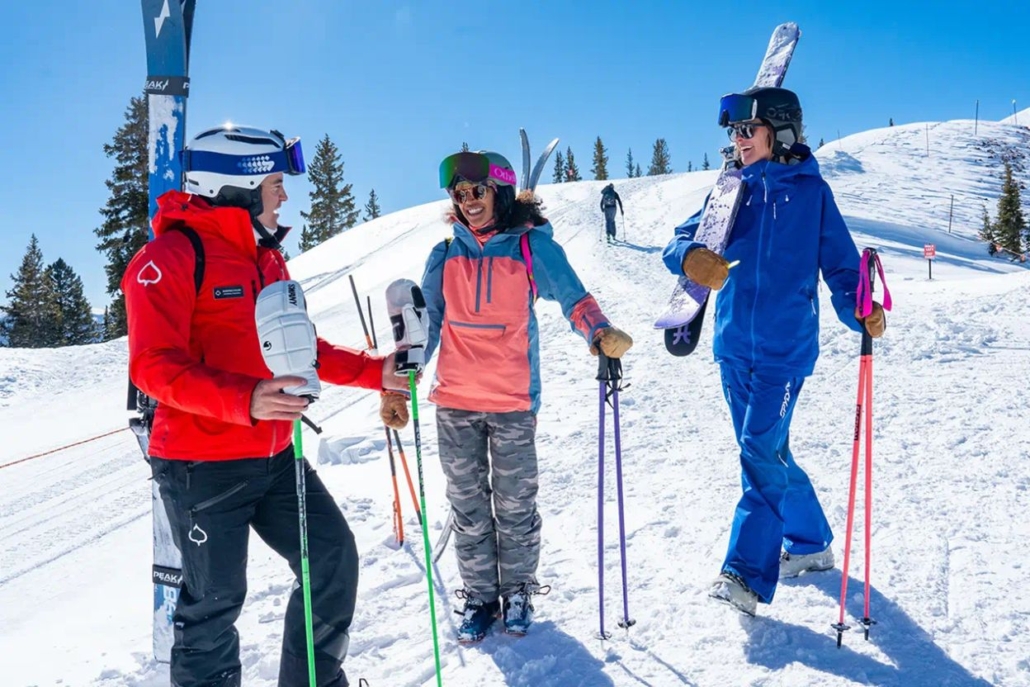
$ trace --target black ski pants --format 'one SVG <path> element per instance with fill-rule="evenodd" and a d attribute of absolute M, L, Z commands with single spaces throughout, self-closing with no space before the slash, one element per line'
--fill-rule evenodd
<path fill-rule="evenodd" d="M 606 226 L 606 233 L 609 240 L 615 239 L 617 230 L 616 225 L 616 207 L 605 207 L 604 211 Z"/>
<path fill-rule="evenodd" d="M 237 687 L 242 683 L 238 636 L 234 624 L 241 611 L 247 591 L 246 572 L 250 529 L 288 562 L 297 580 L 287 605 L 279 677 L 279 687 L 308 687 L 308 676 L 301 566 L 298 506 L 293 446 L 271 458 L 192 462 L 151 458 L 151 466 L 169 515 L 175 541 L 183 557 L 183 584 L 174 615 L 174 643 L 171 656 L 171 682 L 174 687 Z M 317 684 L 321 687 L 348 687 L 342 666 L 349 642 L 348 629 L 353 619 L 358 581 L 358 556 L 354 537 L 335 502 L 311 466 L 305 460 L 306 502 Z"/>

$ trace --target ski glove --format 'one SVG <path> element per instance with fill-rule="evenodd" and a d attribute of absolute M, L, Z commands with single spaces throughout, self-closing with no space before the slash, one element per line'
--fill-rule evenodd
<path fill-rule="evenodd" d="M 873 338 L 878 338 L 882 336 L 886 327 L 886 321 L 883 307 L 878 303 L 872 302 L 872 312 L 866 318 L 861 317 L 857 308 L 855 312 L 856 319 L 863 324 L 868 334 Z"/>
<path fill-rule="evenodd" d="M 632 347 L 633 341 L 630 335 L 613 326 L 600 329 L 595 336 L 594 342 L 591 346 L 590 351 L 592 355 L 598 355 L 598 345 L 607 358 L 619 359 Z"/>
<path fill-rule="evenodd" d="M 682 263 L 683 274 L 696 283 L 714 290 L 719 290 L 723 285 L 728 275 L 729 264 L 723 257 L 704 247 L 700 247 L 688 251 Z"/>
<path fill-rule="evenodd" d="M 383 423 L 389 428 L 397 430 L 403 429 L 407 425 L 409 417 L 409 413 L 407 405 L 407 397 L 402 394 L 391 392 L 383 392 L 381 399 L 380 416 Z"/>

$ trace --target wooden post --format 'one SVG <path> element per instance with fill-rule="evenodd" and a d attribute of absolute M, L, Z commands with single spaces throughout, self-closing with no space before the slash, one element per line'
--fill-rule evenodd
<path fill-rule="evenodd" d="M 978 128 L 978 115 L 979 103 L 979 99 L 977 99 L 976 102 L 976 109 L 974 129 L 974 136 L 978 135 L 977 134 Z"/>

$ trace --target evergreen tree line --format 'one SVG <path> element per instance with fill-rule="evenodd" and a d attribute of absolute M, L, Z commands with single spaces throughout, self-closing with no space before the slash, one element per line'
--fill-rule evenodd
<path fill-rule="evenodd" d="M 583 179 L 570 146 L 563 154 L 560 150 L 555 153 L 555 160 L 552 178 L 552 183 L 559 183 L 579 181 Z M 647 171 L 648 176 L 673 173 L 668 145 L 664 138 L 658 138 L 653 145 L 651 162 Z M 594 180 L 608 180 L 610 176 L 608 165 L 610 159 L 608 151 L 600 136 L 597 136 L 593 148 L 591 173 Z M 643 176 L 640 164 L 634 161 L 632 149 L 628 149 L 626 160 L 626 177 L 631 178 Z M 709 168 L 706 154 L 704 170 Z"/>
<path fill-rule="evenodd" d="M 988 250 L 991 255 L 1003 250 L 1014 259 L 1025 260 L 1025 254 L 1030 251 L 1030 231 L 1022 208 L 1019 183 L 1015 181 L 1010 163 L 1006 161 L 1004 165 L 1002 192 L 998 200 L 995 220 L 992 221 L 985 202 L 982 209 L 982 223 L 980 231 L 980 238 L 988 243 Z"/>
<path fill-rule="evenodd" d="M 104 338 L 103 328 L 107 325 L 107 313 L 103 325 L 98 325 L 94 320 L 89 302 L 85 297 L 82 280 L 62 258 L 46 266 L 37 237 L 33 234 L 18 272 L 10 276 L 14 284 L 6 293 L 8 304 L 0 307 L 4 317 L 0 322 L 0 342 L 6 346 L 22 348 L 45 348 L 93 343 Z"/>

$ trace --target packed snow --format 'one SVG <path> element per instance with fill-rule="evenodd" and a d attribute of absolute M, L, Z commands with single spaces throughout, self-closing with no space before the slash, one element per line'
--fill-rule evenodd
<path fill-rule="evenodd" d="M 711 325 L 693 357 L 672 359 L 652 325 L 674 283 L 659 259 L 673 227 L 698 208 L 717 174 L 713 171 L 615 181 L 626 210 L 615 247 L 601 243 L 600 181 L 544 186 L 538 192 L 573 265 L 614 323 L 632 333 L 637 344 L 624 360 L 628 387 L 621 395 L 630 616 L 638 623 L 623 631 L 614 468 L 606 476 L 605 622 L 613 638 L 597 639 L 597 364 L 551 302 L 539 304 L 544 390 L 538 438 L 544 537 L 539 579 L 553 590 L 537 600 L 537 622 L 522 640 L 494 632 L 478 645 L 464 648 L 454 641 L 460 582 L 451 550 L 433 573 L 445 685 L 573 686 L 700 685 L 1030 685 L 1030 551 L 1025 544 L 1030 511 L 1030 445 L 1026 431 L 1030 366 L 1030 274 L 1021 263 L 990 257 L 976 237 L 984 201 L 993 215 L 1001 185 L 999 162 L 1008 158 L 1022 182 L 1030 182 L 1030 129 L 996 122 L 957 121 L 920 123 L 871 131 L 827 143 L 817 155 L 858 244 L 880 249 L 895 305 L 886 334 L 875 346 L 875 442 L 872 526 L 871 615 L 876 621 L 868 641 L 852 629 L 838 650 L 831 624 L 837 621 L 860 342 L 823 307 L 820 362 L 803 389 L 793 425 L 791 448 L 814 482 L 835 531 L 838 568 L 782 583 L 773 603 L 750 620 L 710 601 L 705 593 L 722 560 L 739 488 L 738 452 L 711 353 Z M 31 457 L 125 427 L 126 342 L 56 350 L 0 350 L 0 631 L 0 685 L 153 686 L 168 685 L 168 670 L 151 653 L 151 539 L 149 470 L 128 430 L 41 456 Z M 435 685 L 423 546 L 409 497 L 401 496 L 408 542 L 398 548 L 391 529 L 392 490 L 376 394 L 331 387 L 309 413 L 326 430 L 322 440 L 305 430 L 305 446 L 355 532 L 362 556 L 359 600 L 346 669 L 353 685 L 363 676 L 373 687 Z M 379 342 L 391 341 L 383 297 L 387 284 L 399 276 L 419 280 L 430 248 L 449 233 L 443 200 L 375 219 L 291 261 L 291 272 L 304 286 L 319 334 L 360 349 L 365 343 L 347 277 L 372 299 Z M 294 582 L 286 564 L 252 538 L 248 599 L 239 623 L 245 685 L 275 685 L 285 602 Z M 421 423 L 430 532 L 434 544 L 447 516 L 432 406 L 423 401 Z M 862 616 L 864 528 L 860 494 L 847 605 L 848 623 Z M 928 242 L 938 249 L 931 282 L 922 250 Z M 403 433 L 413 474 L 416 454 L 410 428 Z"/>

